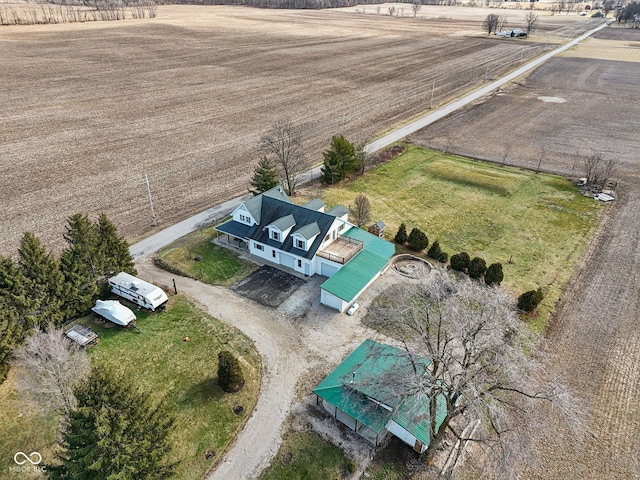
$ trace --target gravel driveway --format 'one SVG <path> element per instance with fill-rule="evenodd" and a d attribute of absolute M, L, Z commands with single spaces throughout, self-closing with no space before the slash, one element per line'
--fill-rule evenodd
<path fill-rule="evenodd" d="M 394 282 L 408 281 L 390 269 L 358 299 L 362 306 L 354 316 L 347 316 L 319 304 L 321 276 L 312 278 L 277 308 L 268 308 L 239 295 L 227 288 L 208 285 L 191 279 L 179 277 L 156 268 L 149 260 L 137 264 L 140 276 L 156 284 L 171 285 L 174 277 L 179 291 L 187 294 L 204 306 L 211 315 L 236 327 L 252 339 L 263 360 L 262 385 L 257 405 L 251 417 L 218 466 L 207 478 L 219 480 L 238 480 L 254 478 L 267 466 L 281 444 L 284 423 L 294 401 L 302 401 L 315 384 L 366 338 L 381 339 L 379 335 L 363 326 L 360 321 L 369 303 L 382 290 Z"/>

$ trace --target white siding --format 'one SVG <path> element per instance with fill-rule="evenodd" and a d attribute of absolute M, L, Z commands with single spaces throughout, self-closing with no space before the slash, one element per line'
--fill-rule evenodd
<path fill-rule="evenodd" d="M 330 277 L 336 273 L 339 269 L 339 265 L 332 262 L 325 262 L 321 261 L 320 264 L 320 274 L 327 277 Z"/>
<path fill-rule="evenodd" d="M 391 419 L 386 425 L 386 429 L 395 436 L 397 437 L 407 444 L 414 448 L 417 440 L 417 438 L 410 433 L 401 426 Z M 422 444 L 421 453 L 426 452 L 426 446 Z"/>
<path fill-rule="evenodd" d="M 347 308 L 349 304 L 343 300 L 336 296 L 330 293 L 323 289 L 321 289 L 321 304 L 339 311 L 344 312 Z"/>

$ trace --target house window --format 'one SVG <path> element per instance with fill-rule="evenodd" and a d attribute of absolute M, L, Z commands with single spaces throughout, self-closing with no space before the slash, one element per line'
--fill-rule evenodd
<path fill-rule="evenodd" d="M 246 223 L 250 223 L 250 218 L 244 215 L 240 214 L 240 221 Z"/>
<path fill-rule="evenodd" d="M 274 250 L 272 250 L 272 257 L 275 258 L 276 258 L 276 251 Z"/>
<path fill-rule="evenodd" d="M 341 231 L 345 228 L 346 224 L 345 225 L 344 223 L 340 225 L 339 230 L 340 231 Z"/>
<path fill-rule="evenodd" d="M 255 242 L 254 247 L 258 250 L 264 250 L 264 246 L 260 244 L 256 243 Z"/>
<path fill-rule="evenodd" d="M 302 260 L 298 259 L 298 267 L 301 268 L 302 268 Z"/>
<path fill-rule="evenodd" d="M 279 233 L 275 231 L 273 231 L 272 234 L 272 238 L 275 240 L 279 240 Z"/>
<path fill-rule="evenodd" d="M 325 242 L 329 240 L 330 239 L 330 235 L 329 233 L 325 236 L 324 240 Z"/>
<path fill-rule="evenodd" d="M 296 239 L 296 244 L 297 248 L 302 249 L 304 249 L 304 243 L 303 241 L 298 239 L 297 241 Z"/>

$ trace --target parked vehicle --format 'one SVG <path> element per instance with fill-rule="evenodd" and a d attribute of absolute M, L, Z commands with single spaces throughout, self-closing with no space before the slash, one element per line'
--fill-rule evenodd
<path fill-rule="evenodd" d="M 598 18 L 603 18 L 604 16 L 604 14 L 602 12 L 598 11 L 591 15 L 591 17 Z"/>
<path fill-rule="evenodd" d="M 95 305 L 92 309 L 99 317 L 121 326 L 135 326 L 136 317 L 133 311 L 121 304 L 116 300 L 97 300 Z"/>
<path fill-rule="evenodd" d="M 347 314 L 351 316 L 355 314 L 360 305 L 356 302 L 347 310 Z"/>
<path fill-rule="evenodd" d="M 108 280 L 113 293 L 131 301 L 143 308 L 153 311 L 164 308 L 168 300 L 166 293 L 163 290 L 156 286 L 124 272 L 121 272 Z"/>

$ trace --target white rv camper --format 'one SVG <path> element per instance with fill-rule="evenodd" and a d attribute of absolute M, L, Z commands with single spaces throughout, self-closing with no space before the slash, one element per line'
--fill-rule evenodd
<path fill-rule="evenodd" d="M 124 272 L 121 272 L 108 280 L 113 293 L 127 299 L 132 301 L 142 307 L 154 311 L 158 309 L 163 308 L 168 300 L 166 293 L 158 287 Z"/>

